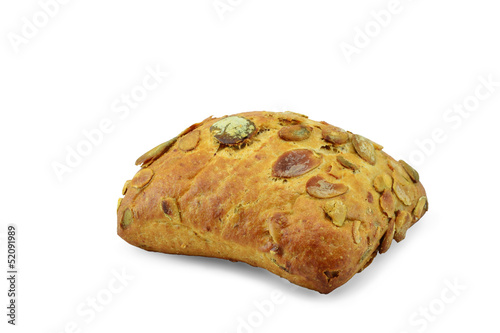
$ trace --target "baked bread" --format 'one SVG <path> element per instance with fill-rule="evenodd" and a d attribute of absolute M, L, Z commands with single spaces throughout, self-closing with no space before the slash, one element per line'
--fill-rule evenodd
<path fill-rule="evenodd" d="M 298 285 L 328 294 L 369 265 L 377 254 L 386 252 L 394 239 L 398 242 L 405 238 L 407 229 L 420 219 L 427 209 L 427 198 L 417 172 L 405 162 L 395 160 L 384 152 L 379 144 L 324 122 L 311 121 L 305 116 L 290 112 L 248 112 L 220 118 L 209 118 L 188 128 L 176 137 L 152 149 L 139 158 L 135 164 L 142 166 L 133 178 L 125 183 L 122 197 L 118 203 L 118 235 L 131 244 L 150 251 L 223 258 L 264 268 Z"/>

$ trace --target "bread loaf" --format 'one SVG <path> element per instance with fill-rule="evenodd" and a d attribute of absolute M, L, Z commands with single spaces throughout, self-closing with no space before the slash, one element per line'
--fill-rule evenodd
<path fill-rule="evenodd" d="M 375 256 L 388 250 L 393 240 L 403 240 L 409 227 L 421 218 L 428 208 L 426 194 L 416 171 L 404 161 L 397 161 L 385 153 L 380 145 L 364 137 L 323 122 L 312 121 L 305 116 L 289 112 L 248 112 L 220 118 L 209 118 L 190 127 L 174 138 L 145 153 L 135 162 L 142 167 L 130 181 L 126 181 L 118 206 L 118 235 L 131 244 L 150 251 L 178 254 L 217 257 L 261 267 L 298 285 L 327 294 L 340 286 L 371 263 Z"/>

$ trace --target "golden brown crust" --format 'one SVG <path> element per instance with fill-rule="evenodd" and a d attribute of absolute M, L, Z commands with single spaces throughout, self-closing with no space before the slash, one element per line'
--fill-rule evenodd
<path fill-rule="evenodd" d="M 382 147 L 363 137 L 322 122 L 316 122 L 296 113 L 248 112 L 228 117 L 207 119 L 191 127 L 159 148 L 151 150 L 137 161 L 143 166 L 130 182 L 126 183 L 118 209 L 118 235 L 129 243 L 147 250 L 169 253 L 218 257 L 262 267 L 298 285 L 327 294 L 349 280 L 353 275 L 366 267 L 378 252 L 382 253 L 388 250 L 394 237 L 399 242 L 406 234 L 406 230 L 427 211 L 427 198 L 416 171 L 404 163 L 397 161 L 382 151 Z"/>

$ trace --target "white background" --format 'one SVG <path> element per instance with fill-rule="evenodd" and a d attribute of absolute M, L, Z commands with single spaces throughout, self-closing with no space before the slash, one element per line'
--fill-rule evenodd
<path fill-rule="evenodd" d="M 2 332 L 328 332 L 498 332 L 498 246 L 499 220 L 498 135 L 500 87 L 499 5 L 493 1 L 455 1 L 403 0 L 382 28 L 371 13 L 392 8 L 389 1 L 292 1 L 222 0 L 230 8 L 222 13 L 215 9 L 213 1 L 69 1 L 54 8 L 46 23 L 39 1 L 2 1 L 0 8 L 0 56 L 1 164 L 0 219 L 1 241 L 0 326 Z M 295 111 L 363 135 L 384 145 L 389 155 L 411 161 L 419 171 L 431 204 L 427 215 L 407 233 L 407 237 L 344 286 L 327 295 L 300 288 L 261 269 L 220 260 L 150 253 L 130 246 L 116 235 L 116 204 L 124 182 L 138 170 L 133 161 L 150 148 L 173 137 L 188 126 L 211 115 L 218 116 L 252 110 Z M 5 232 L 9 222 L 18 226 L 18 326 L 6 325 L 7 300 Z M 84 131 L 93 131 L 107 118 L 111 125 L 92 150 L 58 179 L 53 163 L 65 164 L 69 150 L 85 144 Z M 116 112 L 123 96 L 139 90 L 148 68 L 170 73 L 136 107 Z M 358 49 L 348 58 L 341 49 L 348 44 Z M 465 103 L 468 109 L 460 116 L 453 108 Z M 125 273 L 128 277 L 121 283 L 113 276 Z M 97 296 L 98 302 L 96 311 L 88 304 Z M 278 303 L 269 304 L 275 294 L 281 295 Z M 358 31 L 372 28 L 365 39 Z M 35 31 L 26 27 L 35 20 Z M 487 88 L 481 80 L 494 81 Z M 449 284 L 460 285 L 452 291 Z"/>

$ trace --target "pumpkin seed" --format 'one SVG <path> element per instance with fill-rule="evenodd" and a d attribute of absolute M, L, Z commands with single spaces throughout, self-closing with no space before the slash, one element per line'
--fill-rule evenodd
<path fill-rule="evenodd" d="M 398 211 L 396 218 L 395 226 L 396 230 L 395 232 L 394 239 L 398 242 L 402 241 L 405 237 L 408 229 L 411 225 L 412 218 L 410 213 L 408 211 L 402 210 L 404 211 Z"/>
<path fill-rule="evenodd" d="M 355 244 L 359 244 L 361 240 L 360 228 L 361 222 L 362 221 L 356 220 L 353 223 L 353 227 L 352 231 L 353 239 Z"/>
<path fill-rule="evenodd" d="M 394 192 L 398 198 L 402 201 L 404 205 L 409 206 L 412 202 L 416 194 L 416 190 L 415 186 L 404 178 L 405 177 L 400 176 L 394 172 L 393 175 L 394 178 L 393 187 Z"/>
<path fill-rule="evenodd" d="M 403 167 L 408 174 L 412 180 L 413 182 L 418 183 L 419 181 L 419 173 L 412 167 L 409 164 L 402 160 L 399 161 L 399 162 Z"/>
<path fill-rule="evenodd" d="M 382 193 L 384 190 L 392 188 L 392 184 L 393 182 L 392 177 L 385 173 L 381 174 L 380 174 L 375 177 L 373 185 L 376 191 L 380 193 Z"/>
<path fill-rule="evenodd" d="M 392 241 L 394 237 L 395 229 L 395 218 L 391 218 L 388 224 L 388 228 L 382 240 L 381 244 L 379 248 L 379 253 L 385 253 L 390 248 Z"/>
<path fill-rule="evenodd" d="M 349 138 L 349 134 L 344 130 L 340 128 L 333 126 L 330 125 L 322 130 L 322 136 L 324 140 L 334 144 L 335 145 L 340 145 L 345 143 L 348 142 Z"/>
<path fill-rule="evenodd" d="M 121 222 L 120 224 L 123 229 L 125 229 L 129 227 L 133 222 L 133 213 L 131 209 L 127 208 L 124 212 L 122 216 Z"/>
<path fill-rule="evenodd" d="M 192 150 L 197 147 L 200 137 L 200 132 L 198 129 L 187 134 L 181 138 L 179 140 L 178 146 L 180 150 L 184 151 L 188 151 Z"/>
<path fill-rule="evenodd" d="M 359 170 L 359 167 L 357 165 L 350 161 L 342 155 L 337 155 L 337 160 L 340 164 L 346 168 L 353 169 L 351 170 L 355 171 Z"/>
<path fill-rule="evenodd" d="M 309 179 L 306 185 L 306 190 L 308 194 L 314 197 L 322 199 L 325 198 L 329 198 L 341 195 L 347 192 L 349 188 L 345 185 L 341 183 L 331 183 L 326 180 L 321 176 L 317 175 Z"/>
<path fill-rule="evenodd" d="M 144 154 L 136 160 L 135 165 L 141 165 L 144 167 L 148 166 L 161 156 L 168 151 L 173 144 L 177 141 L 177 139 L 199 127 L 212 119 L 212 115 L 199 123 L 195 123 L 184 130 L 177 136 L 172 139 L 165 142 L 155 147 Z"/>
<path fill-rule="evenodd" d="M 127 191 L 129 185 L 131 181 L 132 180 L 127 180 L 124 185 L 122 189 L 122 195 L 125 195 Z"/>
<path fill-rule="evenodd" d="M 343 226 L 344 223 L 346 218 L 347 212 L 347 208 L 343 202 L 336 200 L 332 201 L 330 201 L 325 204 L 324 209 L 325 212 L 329 217 L 332 221 L 332 223 L 339 227 Z"/>
<path fill-rule="evenodd" d="M 312 127 L 303 125 L 301 124 L 296 124 L 298 125 L 293 125 L 282 127 L 278 133 L 278 134 L 280 138 L 286 141 L 301 141 L 305 140 L 309 138 L 313 129 Z"/>
<path fill-rule="evenodd" d="M 425 196 L 421 196 L 423 197 L 420 197 L 413 211 L 414 219 L 415 217 L 415 222 L 419 220 L 427 210 L 427 197 Z"/>
<path fill-rule="evenodd" d="M 210 127 L 210 131 L 219 142 L 226 145 L 234 145 L 238 144 L 242 142 L 246 139 L 250 137 L 256 132 L 256 128 L 255 124 L 251 121 L 243 117 L 237 116 L 230 116 L 220 120 L 215 123 Z"/>
<path fill-rule="evenodd" d="M 371 141 L 367 139 L 360 135 L 353 135 L 352 142 L 354 147 L 356 151 L 360 156 L 362 158 L 367 162 L 372 165 L 375 165 L 376 161 L 375 149 Z"/>
<path fill-rule="evenodd" d="M 312 170 L 317 167 L 321 164 L 322 158 L 315 155 L 311 150 L 305 149 L 296 149 L 283 153 L 275 162 L 272 167 L 272 176 L 275 177 L 289 178 L 298 176 L 306 173 Z"/>
<path fill-rule="evenodd" d="M 142 168 L 142 169 L 138 171 L 131 181 L 131 186 L 137 188 L 142 188 L 149 184 L 154 174 L 153 170 L 148 168 Z"/>
<path fill-rule="evenodd" d="M 170 147 L 177 141 L 178 137 L 169 140 L 155 147 L 144 154 L 136 160 L 135 165 L 139 165 L 148 166 L 166 152 L 167 152 Z"/>

